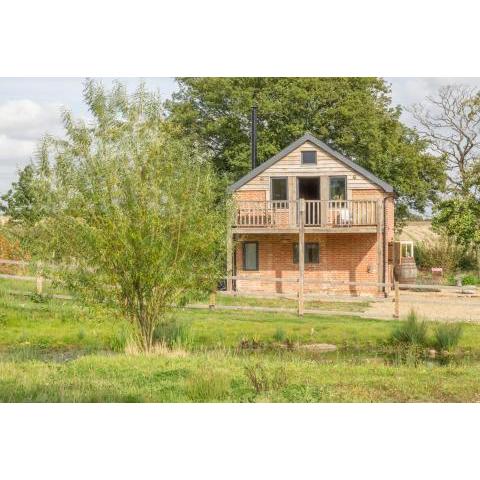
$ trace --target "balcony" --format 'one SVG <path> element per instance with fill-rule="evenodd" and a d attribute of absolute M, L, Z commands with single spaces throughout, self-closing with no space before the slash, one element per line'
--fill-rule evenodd
<path fill-rule="evenodd" d="M 381 220 L 379 216 L 381 212 L 381 204 L 375 200 L 351 200 L 345 201 L 305 200 L 304 210 L 305 210 L 304 218 L 305 232 L 339 232 L 364 233 L 376 232 L 377 228 L 381 226 Z M 286 233 L 298 231 L 300 223 L 300 201 L 236 201 L 232 226 L 235 233 L 267 233 L 271 232 Z"/>

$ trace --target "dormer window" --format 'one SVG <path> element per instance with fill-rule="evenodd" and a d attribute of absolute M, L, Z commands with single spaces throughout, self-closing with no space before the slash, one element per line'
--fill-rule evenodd
<path fill-rule="evenodd" d="M 301 158 L 302 164 L 316 164 L 317 162 L 317 153 L 314 149 L 314 151 L 302 151 L 301 154 Z"/>

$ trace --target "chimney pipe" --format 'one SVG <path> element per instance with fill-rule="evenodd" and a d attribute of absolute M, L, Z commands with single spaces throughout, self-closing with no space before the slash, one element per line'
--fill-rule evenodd
<path fill-rule="evenodd" d="M 253 104 L 251 115 L 251 160 L 252 170 L 256 168 L 257 164 L 257 127 L 257 106 Z"/>

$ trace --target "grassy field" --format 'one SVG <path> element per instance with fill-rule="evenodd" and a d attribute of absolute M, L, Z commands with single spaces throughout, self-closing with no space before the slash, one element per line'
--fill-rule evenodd
<path fill-rule="evenodd" d="M 153 355 L 132 354 L 129 344 L 129 326 L 113 311 L 97 306 L 87 306 L 78 302 L 14 295 L 3 293 L 0 298 L 0 401 L 9 402 L 129 402 L 186 402 L 190 401 L 265 402 L 480 401 L 480 391 L 480 326 L 465 324 L 463 336 L 457 349 L 464 357 L 445 366 L 432 362 L 389 362 L 382 353 L 396 322 L 364 319 L 356 317 L 306 315 L 301 319 L 293 314 L 245 311 L 180 310 L 176 316 L 184 328 L 183 340 L 171 348 L 162 347 Z M 301 347 L 318 343 L 330 343 L 338 345 L 339 351 L 327 354 Z"/>
<path fill-rule="evenodd" d="M 0 292 L 10 292 L 30 294 L 36 292 L 36 280 L 26 280 L 8 279 L 0 278 Z M 62 288 L 57 286 L 50 281 L 46 280 L 43 284 L 43 293 L 46 295 L 58 294 L 63 295 L 67 295 L 70 293 Z M 29 275 L 28 271 L 25 275 Z"/>

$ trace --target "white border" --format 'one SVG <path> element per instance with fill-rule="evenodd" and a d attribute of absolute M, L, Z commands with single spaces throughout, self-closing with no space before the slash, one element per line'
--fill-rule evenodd
<path fill-rule="evenodd" d="M 393 0 L 386 2 L 378 0 L 321 2 L 312 0 L 284 1 L 275 2 L 252 0 L 234 3 L 221 0 L 184 0 L 156 2 L 146 0 L 126 1 L 111 1 L 17 0 L 13 2 L 3 2 L 2 12 L 0 76 L 203 76 L 226 75 L 323 76 L 327 75 L 442 76 L 478 76 L 480 69 L 478 58 L 478 23 L 480 4 L 468 0 L 425 2 L 410 0 Z"/>
<path fill-rule="evenodd" d="M 41 479 L 140 479 L 144 478 L 229 480 L 242 479 L 359 478 L 383 480 L 429 478 L 441 479 L 469 478 L 478 471 L 476 433 L 480 426 L 478 405 L 393 405 L 389 404 L 345 405 L 250 405 L 246 404 L 234 405 L 74 405 L 4 405 L 0 410 L 1 437 L 0 442 L 2 477 L 11 480 L 32 478 Z"/>

